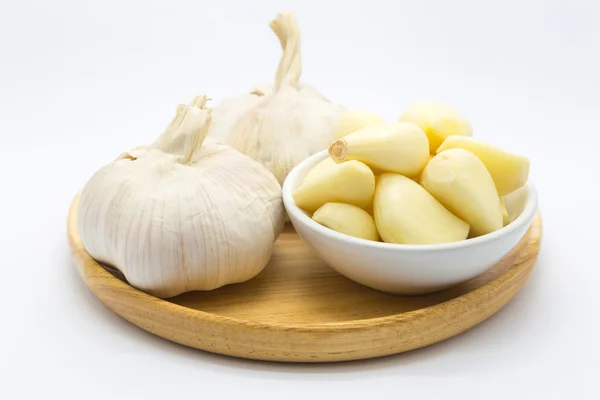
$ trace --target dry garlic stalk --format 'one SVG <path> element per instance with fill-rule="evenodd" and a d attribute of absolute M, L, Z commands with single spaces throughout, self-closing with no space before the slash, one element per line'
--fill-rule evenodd
<path fill-rule="evenodd" d="M 281 184 L 291 169 L 305 158 L 319 151 L 327 148 L 334 138 L 334 125 L 343 108 L 333 104 L 313 88 L 300 82 L 301 69 L 300 34 L 294 15 L 290 13 L 280 13 L 270 26 L 280 40 L 283 52 L 278 68 L 274 85 L 262 85 L 248 94 L 223 101 L 213 112 L 213 124 L 211 128 L 210 135 L 248 155 L 266 166 L 276 177 Z"/>
<path fill-rule="evenodd" d="M 283 226 L 284 214 L 280 186 L 270 172 L 257 162 L 229 147 L 205 138 L 211 121 L 210 111 L 204 108 L 206 96 L 195 98 L 191 105 L 180 105 L 174 118 L 163 134 L 153 145 L 136 148 L 134 152 L 126 153 L 94 174 L 82 191 L 78 213 L 78 229 L 86 250 L 98 261 L 115 267 L 121 271 L 133 286 L 159 297 L 171 297 L 187 291 L 214 289 L 227 284 L 246 281 L 258 274 L 269 261 L 273 245 Z"/>

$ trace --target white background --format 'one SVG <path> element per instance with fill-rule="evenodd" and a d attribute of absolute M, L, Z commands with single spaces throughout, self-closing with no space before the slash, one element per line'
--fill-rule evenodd
<path fill-rule="evenodd" d="M 492 399 L 521 398 L 598 399 L 599 347 L 600 265 L 597 254 L 599 234 L 598 155 L 600 122 L 600 6 L 597 1 L 323 1 L 63 1 L 0 1 L 0 135 L 1 231 L 0 398 L 135 398 L 151 399 L 224 397 L 229 398 L 429 398 Z M 543 247 L 535 271 L 519 295 L 495 317 L 463 335 L 428 348 L 379 360 L 335 365 L 294 366 L 237 360 L 188 349 L 152 336 L 112 314 L 86 289 L 70 260 L 66 234 L 66 215 L 72 197 L 94 171 L 128 148 L 154 139 L 168 123 L 177 103 L 188 102 L 194 94 L 207 93 L 217 101 L 273 79 L 280 54 L 279 43 L 267 25 L 278 11 L 295 10 L 301 27 L 304 70 L 302 79 L 345 107 L 373 109 L 389 119 L 397 118 L 409 101 L 432 97 L 452 104 L 472 121 L 476 136 L 531 157 L 531 178 L 538 186 L 544 223 Z"/>

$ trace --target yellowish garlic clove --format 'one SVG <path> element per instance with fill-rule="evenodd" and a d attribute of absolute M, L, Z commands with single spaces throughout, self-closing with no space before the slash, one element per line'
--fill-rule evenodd
<path fill-rule="evenodd" d="M 472 127 L 466 119 L 453 108 L 443 103 L 435 101 L 416 101 L 409 105 L 399 119 L 401 121 L 413 123 L 420 127 L 424 131 L 428 138 L 429 142 L 430 151 L 433 155 L 438 148 L 447 137 L 455 135 L 468 136 L 472 136 Z"/>
<path fill-rule="evenodd" d="M 490 233 L 503 227 L 502 209 L 497 191 L 491 176 L 482 161 L 469 151 L 459 148 L 442 151 L 428 163 L 421 176 L 421 185 L 450 211 L 471 225 L 471 236 L 478 236 Z"/>
<path fill-rule="evenodd" d="M 337 164 L 331 158 L 327 157 L 311 169 L 304 178 L 303 181 L 304 182 L 312 180 L 313 178 L 324 174 L 328 170 L 334 168 Z"/>
<path fill-rule="evenodd" d="M 365 209 L 371 216 L 374 216 L 373 203 L 373 197 Z M 376 188 L 378 180 L 381 174 L 381 173 L 374 175 L 375 181 L 375 188 Z"/>
<path fill-rule="evenodd" d="M 335 164 L 332 168 L 323 168 L 317 173 L 306 175 L 311 179 L 305 179 L 292 195 L 297 206 L 309 213 L 312 213 L 325 204 L 331 202 L 340 202 L 355 205 L 361 208 L 366 208 L 372 199 L 375 186 L 375 179 L 373 173 L 366 164 L 357 161 L 350 161 L 339 164 Z"/>
<path fill-rule="evenodd" d="M 469 232 L 469 224 L 455 216 L 449 211 L 419 184 L 408 178 L 398 174 L 384 173 L 379 178 L 374 197 L 374 213 L 376 226 L 380 236 L 385 242 L 405 244 L 435 244 L 459 241 L 466 239 Z"/>
<path fill-rule="evenodd" d="M 503 197 L 501 197 L 500 200 L 501 205 L 502 209 L 503 226 L 505 226 L 509 224 L 510 223 L 510 219 L 508 211 L 506 207 L 505 202 Z"/>
<path fill-rule="evenodd" d="M 523 186 L 515 191 L 503 197 L 503 201 L 507 212 L 509 217 L 509 223 L 514 221 L 523 211 L 527 200 L 528 192 L 527 187 Z"/>
<path fill-rule="evenodd" d="M 375 169 L 385 172 L 394 172 L 410 177 L 418 176 L 425 166 L 429 158 L 429 150 L 427 138 L 423 131 L 414 124 L 399 122 L 393 122 L 367 127 L 352 133 L 332 143 L 329 149 L 329 155 L 335 162 L 343 162 L 349 160 L 355 160 L 360 161 Z"/>
<path fill-rule="evenodd" d="M 504 196 L 515 191 L 521 187 L 527 182 L 529 173 L 530 163 L 528 158 L 523 156 L 508 152 L 504 150 L 476 139 L 469 137 L 451 136 L 446 139 L 439 148 L 438 153 L 448 149 L 459 148 L 467 150 L 476 155 L 484 164 L 490 173 L 493 179 L 500 196 Z"/>
<path fill-rule="evenodd" d="M 380 124 L 385 122 L 383 118 L 377 114 L 369 111 L 359 110 L 347 110 L 339 116 L 334 126 L 334 135 L 335 139 L 339 139 L 351 133 L 366 127 Z"/>
<path fill-rule="evenodd" d="M 315 212 L 312 219 L 320 224 L 333 230 L 344 234 L 368 240 L 378 241 L 379 237 L 373 217 L 363 209 L 353 205 L 342 203 L 326 203 Z"/>

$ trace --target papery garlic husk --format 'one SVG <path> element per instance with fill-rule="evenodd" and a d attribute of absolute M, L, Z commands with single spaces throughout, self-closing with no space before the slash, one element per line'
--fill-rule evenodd
<path fill-rule="evenodd" d="M 327 148 L 334 138 L 334 126 L 338 116 L 345 108 L 332 103 L 310 86 L 300 83 L 301 68 L 300 36 L 295 17 L 292 13 L 280 13 L 270 25 L 280 40 L 283 50 L 274 85 L 261 85 L 248 94 L 224 101 L 213 110 L 213 123 L 209 134 L 260 162 L 270 170 L 281 184 L 291 169 L 310 155 Z"/>
<path fill-rule="evenodd" d="M 213 139 L 204 140 L 210 124 L 210 111 L 204 109 L 205 96 L 194 99 L 191 105 L 179 105 L 175 117 L 162 136 L 151 145 L 138 147 L 135 152 L 126 153 L 94 174 L 82 191 L 78 211 L 78 230 L 85 248 L 95 260 L 119 269 L 132 286 L 161 298 L 170 297 L 189 291 L 214 289 L 227 284 L 243 282 L 256 276 L 268 263 L 274 243 L 283 228 L 284 216 L 280 185 L 269 171 L 257 162 L 226 145 L 219 144 Z"/>

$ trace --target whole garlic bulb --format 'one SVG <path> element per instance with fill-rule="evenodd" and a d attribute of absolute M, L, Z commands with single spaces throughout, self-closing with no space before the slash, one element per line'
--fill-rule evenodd
<path fill-rule="evenodd" d="M 294 166 L 307 157 L 328 147 L 334 139 L 334 128 L 337 118 L 344 108 L 331 102 L 313 88 L 300 82 L 301 69 L 300 34 L 294 15 L 290 13 L 281 13 L 269 24 L 280 40 L 283 50 L 283 54 L 279 64 L 274 85 L 261 85 L 249 93 L 236 98 L 225 100 L 213 110 L 213 123 L 211 127 L 210 135 L 248 155 L 266 166 L 276 177 L 280 185 Z"/>
<path fill-rule="evenodd" d="M 159 297 L 170 297 L 192 290 L 211 290 L 227 284 L 246 281 L 257 275 L 269 261 L 274 243 L 283 227 L 284 215 L 280 185 L 269 171 L 257 162 L 226 145 L 218 144 L 214 139 L 204 140 L 211 120 L 210 111 L 203 108 L 207 97 L 196 97 L 191 105 L 180 105 L 174 118 L 164 133 L 152 145 L 139 147 L 133 152 L 124 154 L 95 173 L 82 191 L 78 211 L 78 229 L 84 246 L 93 258 L 120 270 L 132 286 Z"/>

